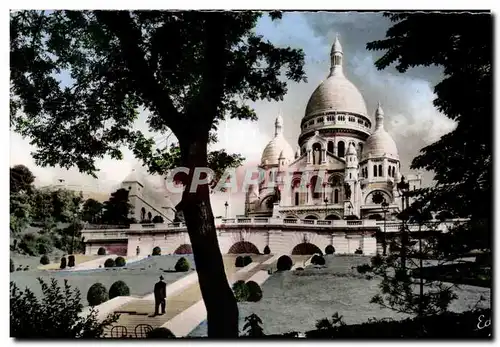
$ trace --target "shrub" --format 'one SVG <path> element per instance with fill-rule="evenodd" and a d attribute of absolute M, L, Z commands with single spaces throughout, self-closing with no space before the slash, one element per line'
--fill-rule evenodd
<path fill-rule="evenodd" d="M 298 271 L 302 271 L 305 269 L 302 267 L 298 267 L 294 270 Z"/>
<path fill-rule="evenodd" d="M 50 262 L 50 260 L 48 256 L 44 254 L 40 259 L 40 264 L 45 265 L 49 264 Z"/>
<path fill-rule="evenodd" d="M 289 256 L 285 255 L 283 255 L 278 259 L 277 264 L 277 270 L 280 271 L 287 271 L 291 269 L 293 264 L 292 260 Z"/>
<path fill-rule="evenodd" d="M 22 271 L 23 267 L 22 269 L 22 265 L 19 265 L 16 269 L 16 271 Z"/>
<path fill-rule="evenodd" d="M 323 256 L 318 255 L 314 255 L 311 260 L 311 264 L 316 265 L 321 265 L 319 266 L 325 265 L 325 258 L 324 260 Z"/>
<path fill-rule="evenodd" d="M 244 267 L 244 258 L 242 256 L 238 256 L 235 261 L 235 267 Z"/>
<path fill-rule="evenodd" d="M 251 262 L 252 264 L 252 259 L 251 257 L 247 255 L 247 257 L 246 255 L 243 259 L 243 266 L 246 266 L 250 264 Z"/>
<path fill-rule="evenodd" d="M 15 265 L 12 259 L 10 259 L 10 272 L 14 272 L 15 270 Z"/>
<path fill-rule="evenodd" d="M 159 327 L 161 328 L 156 328 L 152 330 L 147 332 L 146 337 L 146 338 L 150 339 L 161 338 L 176 338 L 174 334 L 167 328 Z"/>
<path fill-rule="evenodd" d="M 189 271 L 190 267 L 190 265 L 187 259 L 183 257 L 181 257 L 177 262 L 175 266 L 175 271 L 178 272 L 184 272 Z"/>
<path fill-rule="evenodd" d="M 53 248 L 51 240 L 45 236 L 41 236 L 43 237 L 39 237 L 36 241 L 36 251 L 40 254 L 42 255 L 47 254 L 52 252 Z"/>
<path fill-rule="evenodd" d="M 30 268 L 29 265 L 25 265 L 27 266 L 22 270 L 25 271 L 29 271 Z"/>
<path fill-rule="evenodd" d="M 161 255 L 161 248 L 157 246 L 153 248 L 152 254 L 153 256 L 157 256 Z"/>
<path fill-rule="evenodd" d="M 233 288 L 234 295 L 236 299 L 238 302 L 242 302 L 247 301 L 250 294 L 249 289 L 247 285 L 244 280 L 240 280 L 233 284 Z"/>
<path fill-rule="evenodd" d="M 268 245 L 266 245 L 264 249 L 263 253 L 267 255 L 271 253 L 271 251 Z"/>
<path fill-rule="evenodd" d="M 120 256 L 115 259 L 115 266 L 118 267 L 122 267 L 126 265 L 126 260 L 122 257 Z"/>
<path fill-rule="evenodd" d="M 111 258 L 107 258 L 104 264 L 105 269 L 106 268 L 110 268 L 115 266 L 115 261 Z"/>
<path fill-rule="evenodd" d="M 100 247 L 98 250 L 97 254 L 100 255 L 106 255 L 106 249 L 104 247 Z"/>
<path fill-rule="evenodd" d="M 69 255 L 68 260 L 68 267 L 74 267 L 75 265 L 75 256 L 73 255 Z"/>
<path fill-rule="evenodd" d="M 354 254 L 357 254 L 362 255 L 363 253 L 362 249 L 360 248 L 359 248 L 355 250 Z"/>
<path fill-rule="evenodd" d="M 368 264 L 361 264 L 363 265 L 359 265 L 355 268 L 357 269 L 358 273 L 363 274 L 364 274 L 373 270 L 371 266 Z"/>
<path fill-rule="evenodd" d="M 33 295 L 33 288 L 21 291 L 14 282 L 10 282 L 10 336 L 16 338 L 27 338 L 31 337 L 44 338 L 94 338 L 103 337 L 104 328 L 117 321 L 118 315 L 110 315 L 102 321 L 97 320 L 97 312 L 90 312 L 90 314 L 81 315 L 83 306 L 79 290 L 71 287 L 66 280 L 60 287 L 53 277 L 48 284 L 38 277 L 38 282 L 42 287 L 40 296 Z"/>
<path fill-rule="evenodd" d="M 247 300 L 248 301 L 253 302 L 257 302 L 261 300 L 263 295 L 261 287 L 256 282 L 252 281 L 248 281 L 246 284 L 249 294 Z"/>
<path fill-rule="evenodd" d="M 66 257 L 63 257 L 61 258 L 60 269 L 65 269 L 67 265 L 67 262 Z"/>
<path fill-rule="evenodd" d="M 87 300 L 90 306 L 96 306 L 108 301 L 108 294 L 106 288 L 103 284 L 99 283 L 94 283 L 89 289 L 87 293 Z"/>
<path fill-rule="evenodd" d="M 334 249 L 333 245 L 328 245 L 325 249 L 325 254 L 334 254 L 335 252 L 335 247 Z"/>
<path fill-rule="evenodd" d="M 109 298 L 110 300 L 118 296 L 129 296 L 130 294 L 130 290 L 126 283 L 120 280 L 115 282 L 111 285 L 109 292 Z"/>

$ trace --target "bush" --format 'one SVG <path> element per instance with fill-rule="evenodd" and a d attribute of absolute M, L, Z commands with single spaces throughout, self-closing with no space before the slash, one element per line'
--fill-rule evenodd
<path fill-rule="evenodd" d="M 115 282 L 111 285 L 109 292 L 109 298 L 110 300 L 118 296 L 129 296 L 130 294 L 130 290 L 126 283 L 120 280 Z"/>
<path fill-rule="evenodd" d="M 182 257 L 177 261 L 177 262 L 175 266 L 175 271 L 178 272 L 184 272 L 189 271 L 190 267 L 190 265 L 186 258 Z"/>
<path fill-rule="evenodd" d="M 12 259 L 10 259 L 10 272 L 14 272 L 15 270 L 15 265 Z"/>
<path fill-rule="evenodd" d="M 106 268 L 110 268 L 115 266 L 115 261 L 111 258 L 109 258 L 105 261 L 104 266 Z"/>
<path fill-rule="evenodd" d="M 302 267 L 298 267 L 294 270 L 298 271 L 302 271 L 305 269 Z"/>
<path fill-rule="evenodd" d="M 108 294 L 106 288 L 103 284 L 99 283 L 94 283 L 89 289 L 87 293 L 87 300 L 90 306 L 96 306 L 108 301 Z"/>
<path fill-rule="evenodd" d="M 311 260 L 311 264 L 316 265 L 321 265 L 319 266 L 325 265 L 325 259 L 322 257 L 324 256 L 314 255 Z"/>
<path fill-rule="evenodd" d="M 328 245 L 325 249 L 325 254 L 334 254 L 335 252 L 335 247 L 334 249 L 333 245 Z"/>
<path fill-rule="evenodd" d="M 67 265 L 67 262 L 66 257 L 63 257 L 61 258 L 60 269 L 65 269 Z"/>
<path fill-rule="evenodd" d="M 235 261 L 235 267 L 244 267 L 244 258 L 242 256 L 238 256 Z"/>
<path fill-rule="evenodd" d="M 266 245 L 264 249 L 263 253 L 267 255 L 271 253 L 271 251 L 268 245 Z"/>
<path fill-rule="evenodd" d="M 104 247 L 100 247 L 98 250 L 97 254 L 100 255 L 106 255 L 106 249 Z"/>
<path fill-rule="evenodd" d="M 73 255 L 69 255 L 68 260 L 68 267 L 74 267 L 75 265 L 75 256 Z"/>
<path fill-rule="evenodd" d="M 244 280 L 240 280 L 233 284 L 233 288 L 234 295 L 236 299 L 238 302 L 242 302 L 247 301 L 250 294 L 249 289 L 247 285 Z"/>
<path fill-rule="evenodd" d="M 25 265 L 27 266 L 22 270 L 25 271 L 29 271 L 30 268 L 29 265 Z"/>
<path fill-rule="evenodd" d="M 246 266 L 252 263 L 252 259 L 251 257 L 247 255 L 247 257 L 246 255 L 243 259 L 243 266 Z"/>
<path fill-rule="evenodd" d="M 277 264 L 277 270 L 280 271 L 287 271 L 291 269 L 293 265 L 292 259 L 288 256 L 287 255 L 283 255 L 278 259 Z"/>
<path fill-rule="evenodd" d="M 161 328 L 156 328 L 152 330 L 147 332 L 146 337 L 146 338 L 150 339 L 161 338 L 176 338 L 175 336 L 169 329 L 160 327 Z"/>
<path fill-rule="evenodd" d="M 118 315 L 110 315 L 102 321 L 97 320 L 97 312 L 81 315 L 83 306 L 80 293 L 76 288 L 72 288 L 65 280 L 61 287 L 53 277 L 47 284 L 39 277 L 38 282 L 42 287 L 40 296 L 33 295 L 34 288 L 22 290 L 18 288 L 14 282 L 10 282 L 10 336 L 18 339 L 34 337 L 39 338 L 61 338 L 66 339 L 103 337 L 104 328 L 117 321 Z"/>
<path fill-rule="evenodd" d="M 126 260 L 122 257 L 120 256 L 116 258 L 114 262 L 115 262 L 115 266 L 118 267 L 122 267 L 126 265 Z"/>
<path fill-rule="evenodd" d="M 161 255 L 161 248 L 157 246 L 153 248 L 152 254 L 153 256 L 157 256 Z"/>
<path fill-rule="evenodd" d="M 39 237 L 36 241 L 36 249 L 37 253 L 42 255 L 51 253 L 53 249 L 52 241 L 48 238 L 45 236 L 41 236 L 43 237 Z"/>
<path fill-rule="evenodd" d="M 363 253 L 362 249 L 360 248 L 359 248 L 353 253 L 356 254 L 362 255 Z"/>
<path fill-rule="evenodd" d="M 248 281 L 246 284 L 249 294 L 247 300 L 248 301 L 253 302 L 257 302 L 261 300 L 263 295 L 261 287 L 256 282 L 252 281 Z"/>
<path fill-rule="evenodd" d="M 44 254 L 40 259 L 40 264 L 45 265 L 49 264 L 50 262 L 50 260 L 48 256 Z"/>

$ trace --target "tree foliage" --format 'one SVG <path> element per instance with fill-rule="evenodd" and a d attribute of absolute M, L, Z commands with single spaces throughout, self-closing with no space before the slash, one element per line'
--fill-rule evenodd
<path fill-rule="evenodd" d="M 88 198 L 84 203 L 82 209 L 82 221 L 94 224 L 99 224 L 102 220 L 102 214 L 104 209 L 104 205 L 100 202 L 94 199 Z"/>
<path fill-rule="evenodd" d="M 35 177 L 29 168 L 24 165 L 16 165 L 10 168 L 10 193 L 18 193 L 22 191 L 29 193 L 30 192 L 35 179 Z"/>
<path fill-rule="evenodd" d="M 433 88 L 436 95 L 434 104 L 437 109 L 457 124 L 455 130 L 443 136 L 436 142 L 422 149 L 412 163 L 411 168 L 428 170 L 434 173 L 435 186 L 418 190 L 416 204 L 420 208 L 438 212 L 443 210 L 455 216 L 472 218 L 469 224 L 471 238 L 480 231 L 483 242 L 482 248 L 489 248 L 491 238 L 488 228 L 491 221 L 491 208 L 483 208 L 490 205 L 492 196 L 492 100 L 492 40 L 493 26 L 491 13 L 386 13 L 393 24 L 387 32 L 385 39 L 368 43 L 366 47 L 370 50 L 381 50 L 385 53 L 376 62 L 377 68 L 382 69 L 394 64 L 399 72 L 403 73 L 412 67 L 436 65 L 443 68 L 444 78 Z"/>
<path fill-rule="evenodd" d="M 122 188 L 112 193 L 108 201 L 104 202 L 104 211 L 102 217 L 102 221 L 106 224 L 112 224 L 117 225 L 128 224 L 130 223 L 129 214 L 131 210 L 132 206 L 129 202 L 129 191 Z"/>
<path fill-rule="evenodd" d="M 215 158 L 207 153 L 209 144 L 213 142 L 220 122 L 226 119 L 257 119 L 255 112 L 249 105 L 250 101 L 264 100 L 275 101 L 282 100 L 287 91 L 286 79 L 298 82 L 305 80 L 303 51 L 287 47 L 275 47 L 253 30 L 262 13 L 254 11 L 227 12 L 106 11 L 20 11 L 11 13 L 11 123 L 15 131 L 26 137 L 39 149 L 32 155 L 38 165 L 59 165 L 66 168 L 76 166 L 82 172 L 95 175 L 97 159 L 107 155 L 115 159 L 122 159 L 121 147 L 126 145 L 153 172 L 161 172 L 177 164 L 173 158 L 154 146 L 153 139 L 132 127 L 141 109 L 148 114 L 147 124 L 151 132 L 164 135 L 171 130 L 177 139 L 180 164 L 191 172 L 182 182 L 186 187 L 191 185 L 195 167 L 206 167 L 212 163 L 236 162 L 240 159 L 221 152 Z M 238 315 L 236 302 L 228 285 L 218 244 L 209 195 L 209 184 L 202 184 L 196 192 L 185 190 L 178 208 L 184 215 L 191 241 L 202 294 L 207 309 L 208 333 L 210 337 L 236 337 L 238 333 Z M 272 18 L 277 19 L 281 14 L 272 12 Z"/>
<path fill-rule="evenodd" d="M 101 323 L 97 318 L 97 311 L 91 309 L 88 315 L 81 314 L 83 309 L 79 289 L 72 289 L 65 279 L 62 290 L 54 278 L 49 285 L 40 278 L 38 280 L 42 288 L 42 298 L 38 299 L 28 287 L 23 292 L 18 289 L 14 282 L 10 282 L 10 336 L 18 339 L 29 338 L 35 339 L 46 338 L 95 338 L 102 337 L 105 328 L 118 320 L 118 315 L 110 315 Z"/>

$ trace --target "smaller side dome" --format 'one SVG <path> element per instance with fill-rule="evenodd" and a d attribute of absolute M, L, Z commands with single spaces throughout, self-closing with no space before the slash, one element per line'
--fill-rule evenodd
<path fill-rule="evenodd" d="M 383 119 L 384 121 L 384 113 L 381 106 L 379 101 L 377 109 L 375 113 L 376 122 L 376 126 L 374 132 L 367 139 L 363 148 L 361 159 L 364 160 L 370 157 L 386 157 L 395 159 L 399 160 L 398 152 L 397 147 L 395 142 L 388 132 L 384 128 Z"/>

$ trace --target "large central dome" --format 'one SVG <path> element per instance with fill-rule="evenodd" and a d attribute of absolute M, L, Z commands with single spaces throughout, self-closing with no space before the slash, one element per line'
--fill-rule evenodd
<path fill-rule="evenodd" d="M 326 80 L 318 86 L 311 96 L 307 105 L 305 114 L 304 121 L 319 113 L 326 112 L 341 112 L 352 113 L 367 116 L 367 108 L 363 97 L 354 84 L 347 79 L 344 75 L 342 67 L 342 60 L 343 54 L 341 45 L 337 37 L 332 49 L 331 54 L 332 64 L 330 74 Z"/>

